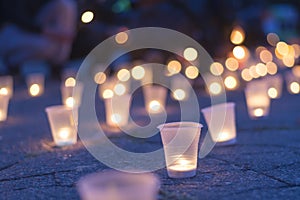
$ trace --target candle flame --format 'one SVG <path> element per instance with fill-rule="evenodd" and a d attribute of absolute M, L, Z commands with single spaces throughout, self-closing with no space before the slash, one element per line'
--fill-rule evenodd
<path fill-rule="evenodd" d="M 29 91 L 32 96 L 37 96 L 40 92 L 40 86 L 37 84 L 32 84 L 30 87 Z"/>

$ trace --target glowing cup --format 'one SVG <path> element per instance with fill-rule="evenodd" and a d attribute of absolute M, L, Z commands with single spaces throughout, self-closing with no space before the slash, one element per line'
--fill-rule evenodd
<path fill-rule="evenodd" d="M 184 101 L 188 99 L 190 94 L 190 90 L 191 86 L 189 82 L 181 75 L 175 75 L 171 77 L 171 85 L 172 97 L 176 100 L 180 101 Z"/>
<path fill-rule="evenodd" d="M 248 83 L 245 89 L 246 103 L 247 103 L 248 113 L 251 118 L 255 118 L 259 117 L 268 116 L 269 112 L 270 103 L 270 99 L 267 92 L 268 90 L 268 85 L 266 81 L 261 81 L 257 80 L 259 81 L 253 81 Z"/>
<path fill-rule="evenodd" d="M 77 81 L 76 86 L 66 86 L 65 84 L 61 86 L 61 90 L 62 100 L 63 104 L 69 107 L 79 107 L 81 103 L 81 99 L 83 90 L 83 84 L 78 82 Z"/>
<path fill-rule="evenodd" d="M 44 74 L 40 74 L 36 73 L 38 74 L 29 74 L 26 78 L 26 80 L 28 88 L 28 93 L 32 96 L 40 96 L 44 91 L 44 81 L 45 79 Z"/>
<path fill-rule="evenodd" d="M 171 123 L 168 123 L 157 126 L 159 127 L 163 144 L 165 157 L 167 168 L 168 176 L 172 178 L 183 178 L 192 177 L 196 175 L 197 162 L 198 146 L 200 135 L 202 125 L 198 123 L 192 122 L 175 122 Z"/>
<path fill-rule="evenodd" d="M 48 107 L 45 109 L 47 114 L 53 138 L 54 141 L 57 146 L 65 146 L 75 144 L 77 141 L 77 126 L 76 128 L 77 120 L 77 109 L 78 108 L 74 109 L 68 107 L 59 105 L 60 106 L 52 106 Z"/>
<path fill-rule="evenodd" d="M 145 103 L 146 110 L 150 113 L 160 113 L 164 111 L 165 107 L 166 98 L 167 94 L 167 90 L 165 87 L 158 85 L 147 85 L 143 86 L 143 91 Z"/>
<path fill-rule="evenodd" d="M 229 102 L 230 103 L 226 103 L 214 105 L 210 107 L 205 108 L 201 110 L 204 115 L 206 121 L 213 141 L 218 145 L 230 145 L 236 143 L 236 131 L 235 110 L 235 103 Z M 225 116 L 221 113 L 223 113 L 226 112 L 225 119 L 218 119 L 219 116 Z M 213 114 L 216 118 L 217 116 L 216 120 L 212 121 L 212 116 Z M 223 126 L 218 126 L 220 125 L 215 123 L 223 123 Z"/>
<path fill-rule="evenodd" d="M 108 98 L 104 100 L 105 104 L 106 117 L 106 121 L 109 126 L 116 127 L 120 127 L 125 126 L 128 124 L 129 116 L 129 112 L 131 101 L 131 96 L 127 94 L 126 95 L 118 96 L 113 96 L 112 98 Z"/>
<path fill-rule="evenodd" d="M 13 94 L 13 77 L 11 76 L 1 76 L 0 79 L 0 95 L 7 95 L 11 98 Z"/>
<path fill-rule="evenodd" d="M 77 186 L 80 196 L 82 200 L 157 200 L 157 193 L 159 189 L 160 185 L 158 178 L 152 174 L 135 174 L 113 171 L 107 171 L 98 173 L 90 174 L 80 179 Z"/>
<path fill-rule="evenodd" d="M 11 98 L 7 95 L 4 95 L 0 94 L 0 121 L 5 121 L 7 118 L 7 114 L 8 110 L 9 98 Z"/>

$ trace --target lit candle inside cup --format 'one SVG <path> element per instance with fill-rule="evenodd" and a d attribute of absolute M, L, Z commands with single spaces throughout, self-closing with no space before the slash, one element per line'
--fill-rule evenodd
<path fill-rule="evenodd" d="M 279 75 L 269 76 L 265 77 L 264 79 L 268 84 L 268 88 L 267 92 L 269 97 L 273 99 L 276 99 L 281 97 L 282 91 L 283 80 L 281 76 L 281 75 L 277 74 Z"/>
<path fill-rule="evenodd" d="M 165 87 L 158 85 L 144 85 L 143 87 L 143 91 L 144 95 L 145 103 L 146 108 L 149 113 L 160 113 L 164 111 L 167 93 L 167 89 Z"/>
<path fill-rule="evenodd" d="M 295 76 L 292 72 L 288 72 L 285 74 L 287 89 L 290 94 L 299 94 L 300 92 L 300 77 Z"/>
<path fill-rule="evenodd" d="M 77 141 L 77 126 L 77 108 L 71 108 L 64 106 L 51 106 L 46 108 L 46 111 L 48 118 L 52 134 L 52 136 L 54 141 L 57 146 L 65 146 L 75 144 Z"/>
<path fill-rule="evenodd" d="M 268 89 L 268 86 L 266 81 L 262 81 L 258 80 L 257 81 L 253 81 L 248 83 L 245 89 L 246 103 L 247 103 L 248 113 L 251 118 L 255 118 L 264 116 L 268 116 L 269 112 L 270 102 L 270 98 L 267 93 Z"/>
<path fill-rule="evenodd" d="M 61 90 L 62 100 L 63 104 L 69 107 L 79 107 L 81 103 L 81 99 L 83 90 L 83 84 L 79 82 L 75 82 L 71 84 L 73 85 L 67 84 L 66 83 L 68 82 L 65 82 L 65 84 L 61 86 Z"/>
<path fill-rule="evenodd" d="M 168 123 L 157 126 L 160 130 L 162 140 L 164 149 L 165 157 L 167 168 L 168 176 L 172 178 L 183 178 L 192 177 L 196 175 L 197 162 L 198 154 L 198 146 L 200 135 L 202 125 L 198 123 L 192 122 L 175 122 L 171 123 Z"/>
<path fill-rule="evenodd" d="M 105 105 L 106 117 L 106 121 L 109 126 L 116 127 L 120 127 L 125 126 L 128 124 L 129 116 L 129 112 L 131 100 L 131 96 L 126 94 L 127 95 L 115 96 L 108 96 L 109 98 L 104 99 Z"/>
<path fill-rule="evenodd" d="M 44 80 L 45 78 L 43 74 L 29 74 L 26 78 L 26 80 L 28 88 L 28 93 L 32 96 L 40 96 L 44 91 Z"/>
<path fill-rule="evenodd" d="M 1 95 L 0 93 L 0 121 L 5 121 L 7 118 L 7 114 L 8 110 L 9 98 L 11 98 L 7 95 Z"/>
<path fill-rule="evenodd" d="M 191 86 L 191 85 L 188 80 L 181 75 L 175 75 L 171 77 L 171 90 L 173 95 L 172 95 L 174 99 L 180 101 L 184 101 L 188 99 L 189 97 Z"/>
<path fill-rule="evenodd" d="M 11 98 L 13 94 L 13 77 L 11 76 L 1 76 L 0 79 L 0 95 L 7 95 Z"/>
<path fill-rule="evenodd" d="M 206 121 L 213 141 L 218 145 L 230 145 L 236 143 L 236 134 L 235 109 L 235 103 L 229 102 L 230 103 L 225 103 L 214 105 L 210 107 L 205 108 L 201 110 L 204 115 Z M 213 117 L 216 120 L 212 121 Z M 220 124 L 224 124 L 221 127 Z M 225 118 L 222 119 L 223 115 Z M 225 115 L 222 114 L 227 113 Z"/>

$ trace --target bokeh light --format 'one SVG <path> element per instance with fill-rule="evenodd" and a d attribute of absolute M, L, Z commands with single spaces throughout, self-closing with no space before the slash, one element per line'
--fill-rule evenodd
<path fill-rule="evenodd" d="M 32 84 L 30 87 L 29 91 L 32 96 L 37 96 L 40 92 L 40 86 L 37 84 Z"/>
<path fill-rule="evenodd" d="M 272 87 L 270 88 L 269 88 L 267 92 L 269 97 L 273 99 L 277 98 L 278 94 L 278 90 L 277 92 L 276 88 Z"/>
<path fill-rule="evenodd" d="M 70 77 L 66 79 L 65 82 L 65 86 L 68 87 L 74 87 L 76 85 L 76 81 L 75 78 L 71 77 Z"/>
<path fill-rule="evenodd" d="M 279 36 L 275 33 L 269 33 L 267 36 L 267 40 L 270 45 L 272 46 L 276 46 L 276 44 L 280 41 Z"/>
<path fill-rule="evenodd" d="M 217 76 L 221 75 L 224 71 L 224 68 L 222 64 L 218 62 L 213 62 L 215 63 L 212 63 L 210 67 L 210 71 L 213 75 Z"/>
<path fill-rule="evenodd" d="M 234 58 L 230 57 L 226 59 L 225 64 L 226 68 L 231 71 L 235 71 L 239 68 L 239 64 L 237 60 Z"/>
<path fill-rule="evenodd" d="M 266 62 L 267 72 L 267 73 L 271 75 L 275 75 L 276 74 L 278 69 L 277 65 L 273 62 L 268 62 L 267 64 Z"/>
<path fill-rule="evenodd" d="M 108 99 L 113 97 L 114 95 L 113 91 L 109 89 L 107 89 L 103 91 L 103 96 L 102 94 L 103 99 Z"/>
<path fill-rule="evenodd" d="M 269 51 L 265 49 L 266 50 L 262 50 L 259 55 L 261 61 L 265 63 L 270 62 L 272 62 L 273 58 L 272 53 Z"/>
<path fill-rule="evenodd" d="M 117 94 L 119 96 L 123 95 L 124 93 L 125 95 L 126 89 L 126 88 L 123 84 L 119 83 L 114 86 L 114 90 L 115 94 Z"/>
<path fill-rule="evenodd" d="M 242 79 L 246 81 L 250 81 L 254 78 L 250 75 L 250 70 L 247 68 L 246 68 L 242 70 L 241 75 Z"/>
<path fill-rule="evenodd" d="M 128 81 L 129 80 L 131 76 L 129 70 L 126 69 L 122 69 L 118 71 L 117 76 L 118 80 L 119 80 L 123 82 Z"/>
<path fill-rule="evenodd" d="M 255 67 L 255 69 L 256 73 L 260 76 L 264 76 L 267 75 L 267 69 L 266 65 L 262 63 L 258 63 Z"/>
<path fill-rule="evenodd" d="M 289 86 L 291 93 L 296 94 L 298 94 L 300 91 L 300 86 L 298 82 L 291 82 Z"/>
<path fill-rule="evenodd" d="M 189 61 L 193 61 L 197 59 L 198 55 L 198 54 L 197 50 L 191 47 L 189 47 L 185 49 L 183 55 L 185 59 Z"/>
<path fill-rule="evenodd" d="M 141 66 L 137 66 L 133 67 L 131 72 L 132 76 L 135 80 L 140 80 L 144 78 L 145 74 L 145 69 Z"/>
<path fill-rule="evenodd" d="M 119 44 L 125 44 L 128 40 L 128 34 L 125 32 L 120 32 L 118 33 L 117 33 L 115 37 L 115 41 Z"/>
<path fill-rule="evenodd" d="M 99 72 L 95 74 L 94 79 L 95 83 L 99 84 L 103 84 L 106 80 L 106 78 L 107 78 L 105 73 L 103 72 Z"/>
<path fill-rule="evenodd" d="M 198 77 L 199 73 L 199 71 L 197 67 L 195 66 L 188 66 L 185 71 L 185 75 L 190 79 L 194 79 Z"/>
<path fill-rule="evenodd" d="M 224 84 L 227 89 L 232 90 L 236 88 L 238 83 L 235 77 L 231 76 L 227 76 L 224 80 Z"/>
<path fill-rule="evenodd" d="M 216 82 L 212 82 L 209 86 L 209 92 L 214 95 L 217 95 L 221 93 L 222 92 L 222 88 L 220 84 L 221 83 Z"/>
<path fill-rule="evenodd" d="M 246 47 L 242 46 L 235 46 L 233 50 L 233 53 L 234 57 L 240 60 L 243 60 L 247 58 L 248 51 Z"/>
<path fill-rule="evenodd" d="M 173 94 L 173 98 L 180 101 L 180 100 L 184 100 L 186 98 L 186 94 L 184 90 L 180 89 L 175 89 L 177 90 L 174 90 Z"/>
<path fill-rule="evenodd" d="M 172 75 L 179 73 L 181 70 L 182 66 L 180 62 L 176 60 L 171 60 L 167 65 L 167 69 L 171 76 Z"/>
<path fill-rule="evenodd" d="M 237 45 L 242 43 L 243 42 L 245 38 L 245 34 L 244 30 L 240 27 L 235 27 L 232 31 L 230 36 L 230 40 L 233 44 Z"/>
<path fill-rule="evenodd" d="M 91 11 L 86 11 L 82 14 L 81 19 L 81 21 L 84 23 L 90 23 L 94 18 L 94 13 Z"/>

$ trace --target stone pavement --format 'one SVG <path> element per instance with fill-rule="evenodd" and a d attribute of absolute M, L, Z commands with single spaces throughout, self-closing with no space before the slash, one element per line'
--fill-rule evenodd
<path fill-rule="evenodd" d="M 197 176 L 192 178 L 184 179 L 171 179 L 167 177 L 166 169 L 162 169 L 155 172 L 160 178 L 162 186 L 159 195 L 159 199 L 186 200 L 211 199 L 298 199 L 300 194 L 300 95 L 291 95 L 284 91 L 282 99 L 272 100 L 270 116 L 266 119 L 250 120 L 246 111 L 245 99 L 242 91 L 228 92 L 228 101 L 233 101 L 237 103 L 237 124 L 238 144 L 228 147 L 215 147 L 211 153 L 203 159 L 199 160 Z M 91 156 L 80 141 L 74 146 L 63 148 L 53 148 L 50 130 L 44 109 L 46 106 L 60 104 L 59 81 L 50 81 L 46 82 L 45 94 L 40 97 L 32 98 L 28 96 L 25 84 L 19 81 L 16 85 L 16 89 L 13 98 L 10 103 L 8 121 L 0 123 L 0 199 L 79 199 L 76 189 L 76 183 L 80 177 L 90 173 L 107 169 L 107 167 Z M 141 149 L 148 151 L 162 147 L 159 134 L 150 140 L 141 141 L 120 133 L 111 140 L 121 147 L 137 151 Z M 201 92 L 199 98 L 201 108 L 209 105 L 209 97 Z M 169 99 L 169 108 L 176 108 L 177 104 Z M 99 102 L 97 109 L 103 114 L 103 102 Z M 178 111 L 172 113 L 171 120 L 177 120 Z M 137 105 L 131 109 L 143 109 Z M 201 133 L 205 133 L 206 125 Z M 201 117 L 201 123 L 205 123 Z"/>

